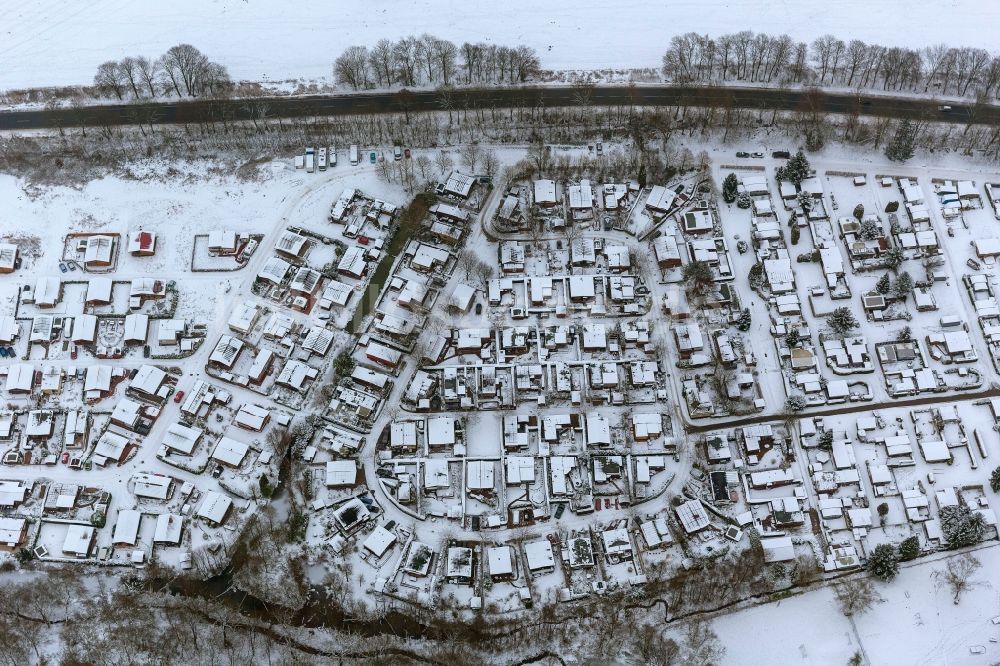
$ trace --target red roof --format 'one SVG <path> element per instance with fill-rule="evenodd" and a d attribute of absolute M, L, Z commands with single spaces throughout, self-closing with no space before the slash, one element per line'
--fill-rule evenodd
<path fill-rule="evenodd" d="M 152 248 L 154 236 L 149 232 L 141 231 L 138 236 L 139 244 L 140 249 L 148 249 Z"/>

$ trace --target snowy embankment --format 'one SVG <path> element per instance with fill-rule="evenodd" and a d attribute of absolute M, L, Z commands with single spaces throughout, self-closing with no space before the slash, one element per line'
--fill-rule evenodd
<path fill-rule="evenodd" d="M 825 33 L 891 45 L 918 47 L 942 42 L 954 45 L 995 48 L 995 31 L 989 28 L 1000 23 L 1000 4 L 971 0 L 954 0 L 946 5 L 888 0 L 843 0 L 833 3 L 810 0 L 797 3 L 751 2 L 735 3 L 730 0 L 677 0 L 666 4 L 627 0 L 616 3 L 583 0 L 546 5 L 544 13 L 529 0 L 512 0 L 485 12 L 478 3 L 449 0 L 385 0 L 381 2 L 303 0 L 295 3 L 270 3 L 239 0 L 179 0 L 169 3 L 138 3 L 111 0 L 83 3 L 60 0 L 40 0 L 28 3 L 0 0 L 0 14 L 5 18 L 0 33 L 0 90 L 90 84 L 99 63 L 133 54 L 154 57 L 177 43 L 189 42 L 226 67 L 234 80 L 274 82 L 293 80 L 330 84 L 332 61 L 345 47 L 429 32 L 460 44 L 464 41 L 527 45 L 537 50 L 544 70 L 657 68 L 670 37 L 690 31 L 715 34 L 748 30 L 790 34 L 794 39 L 809 41 Z"/>

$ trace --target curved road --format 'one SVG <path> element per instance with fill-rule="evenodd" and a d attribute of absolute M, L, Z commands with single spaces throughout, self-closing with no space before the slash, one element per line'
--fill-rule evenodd
<path fill-rule="evenodd" d="M 520 107 L 527 108 L 588 105 L 597 106 L 707 106 L 764 110 L 840 113 L 933 120 L 941 122 L 994 124 L 1000 122 L 1000 106 L 952 103 L 945 111 L 936 99 L 796 89 L 671 85 L 644 85 L 638 86 L 462 88 L 445 91 L 429 90 L 294 97 L 271 97 L 128 104 L 22 111 L 0 111 L 0 130 L 31 130 L 63 127 L 144 124 L 169 124 L 320 116 Z"/>

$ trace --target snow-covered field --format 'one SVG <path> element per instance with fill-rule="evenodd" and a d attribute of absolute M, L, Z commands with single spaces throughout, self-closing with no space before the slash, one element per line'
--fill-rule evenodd
<path fill-rule="evenodd" d="M 515 0 L 486 8 L 481 3 L 450 0 L 383 0 L 375 4 L 357 0 L 281 2 L 254 0 L 178 0 L 168 3 L 97 0 L 93 2 L 38 0 L 31 2 L 0 0 L 0 89 L 88 84 L 100 62 L 130 55 L 157 56 L 176 43 L 190 42 L 227 67 L 234 79 L 276 81 L 290 79 L 329 80 L 332 60 L 347 46 L 426 32 L 457 42 L 478 41 L 528 45 L 537 49 L 545 69 L 585 69 L 657 67 L 668 40 L 674 35 L 691 31 L 714 34 L 744 30 L 788 34 L 805 41 L 827 33 L 891 45 L 919 46 L 940 43 L 995 48 L 1000 3 L 977 0 L 950 0 L 946 3 L 911 3 L 900 0 L 856 0 L 787 2 L 714 0 L 679 0 L 657 3 L 629 0 L 611 3 L 596 0 L 550 3 L 543 7 L 529 0 Z"/>
<path fill-rule="evenodd" d="M 1000 628 L 990 622 L 1000 611 L 998 599 L 1000 548 L 993 546 L 974 553 L 984 566 L 973 578 L 978 584 L 962 596 L 960 603 L 955 605 L 949 590 L 939 585 L 933 572 L 945 569 L 945 560 L 935 559 L 904 568 L 893 583 L 876 587 L 884 601 L 856 620 L 860 644 L 870 664 L 908 664 L 919 666 L 997 663 L 1000 653 Z M 832 588 L 825 587 L 814 592 L 717 618 L 712 625 L 726 649 L 724 664 L 751 666 L 769 664 L 845 664 L 860 647 L 849 620 L 839 613 Z M 972 655 L 969 649 L 976 646 L 985 648 L 985 654 Z M 790 617 L 804 620 L 790 624 Z"/>

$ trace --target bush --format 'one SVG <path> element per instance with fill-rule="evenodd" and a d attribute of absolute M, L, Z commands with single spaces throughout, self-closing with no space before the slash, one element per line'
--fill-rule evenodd
<path fill-rule="evenodd" d="M 800 239 L 801 232 L 797 225 L 792 227 L 791 232 L 791 245 L 797 245 Z"/>
<path fill-rule="evenodd" d="M 752 199 L 747 193 L 743 192 L 738 195 L 736 200 L 738 208 L 743 209 L 749 209 L 752 204 Z"/>
<path fill-rule="evenodd" d="M 752 323 L 752 317 L 748 308 L 744 308 L 738 317 L 736 325 L 738 330 L 744 332 L 749 331 Z"/>
<path fill-rule="evenodd" d="M 907 561 L 912 560 L 919 556 L 920 550 L 919 540 L 917 536 L 912 536 L 903 540 L 899 546 L 899 557 L 901 561 Z"/>
<path fill-rule="evenodd" d="M 106 524 L 106 517 L 104 513 L 99 511 L 95 511 L 91 516 L 90 521 L 93 526 L 97 528 L 103 528 Z"/>
<path fill-rule="evenodd" d="M 860 204 L 856 205 L 853 211 L 853 216 L 860 222 L 864 215 L 864 208 L 863 204 L 858 203 Z"/>
<path fill-rule="evenodd" d="M 868 560 L 867 569 L 872 576 L 882 581 L 889 582 L 893 580 L 898 573 L 899 567 L 899 561 L 896 549 L 891 544 L 879 544 L 872 552 Z"/>
<path fill-rule="evenodd" d="M 996 467 L 993 471 L 990 478 L 990 486 L 993 492 L 1000 492 L 1000 467 Z"/>
<path fill-rule="evenodd" d="M 800 394 L 795 394 L 788 396 L 785 407 L 788 412 L 800 412 L 806 407 L 807 401 L 804 395 Z"/>
<path fill-rule="evenodd" d="M 818 440 L 818 446 L 821 448 L 828 449 L 832 448 L 833 438 L 833 430 L 824 430 L 821 434 Z"/>
<path fill-rule="evenodd" d="M 345 351 L 339 354 L 336 358 L 334 365 L 335 374 L 339 377 L 343 377 L 351 375 L 355 369 L 356 363 L 349 353 Z"/>

